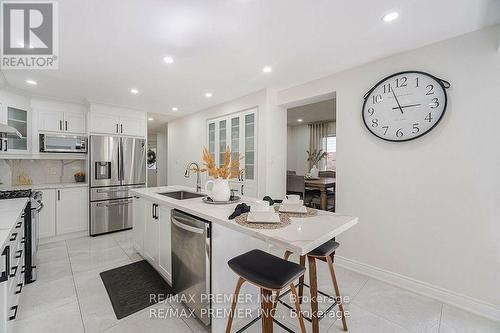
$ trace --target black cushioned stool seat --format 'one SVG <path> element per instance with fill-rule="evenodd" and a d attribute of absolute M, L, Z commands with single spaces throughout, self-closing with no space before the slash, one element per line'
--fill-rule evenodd
<path fill-rule="evenodd" d="M 316 248 L 307 254 L 310 256 L 319 257 L 324 257 L 329 255 L 335 251 L 339 246 L 340 244 L 334 240 L 330 240 Z"/>
<path fill-rule="evenodd" d="M 284 260 L 280 258 L 260 250 L 252 250 L 248 252 L 229 260 L 228 265 L 234 272 L 246 280 L 252 283 L 267 289 L 277 290 L 282 289 L 287 286 L 293 281 L 302 276 L 305 271 L 305 267 L 289 261 Z"/>

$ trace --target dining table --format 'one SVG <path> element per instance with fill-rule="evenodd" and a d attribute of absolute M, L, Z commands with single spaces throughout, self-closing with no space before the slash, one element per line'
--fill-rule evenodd
<path fill-rule="evenodd" d="M 320 210 L 328 210 L 328 189 L 335 188 L 336 178 L 332 177 L 320 177 L 315 179 L 311 179 L 305 178 L 305 188 L 311 188 L 320 190 Z"/>

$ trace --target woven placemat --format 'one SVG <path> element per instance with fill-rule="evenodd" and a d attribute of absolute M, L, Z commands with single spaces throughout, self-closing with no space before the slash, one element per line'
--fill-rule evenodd
<path fill-rule="evenodd" d="M 252 223 L 247 222 L 247 219 L 248 213 L 244 213 L 235 218 L 236 223 L 243 226 L 255 229 L 277 229 L 285 227 L 291 224 L 291 220 L 288 214 L 279 213 L 279 215 L 281 223 L 258 223 L 250 222 Z"/>
<path fill-rule="evenodd" d="M 284 214 L 289 216 L 290 217 L 296 217 L 303 218 L 316 216 L 318 213 L 317 209 L 316 209 L 310 207 L 306 207 L 307 211 L 307 213 L 300 213 L 284 212 L 280 212 L 280 214 Z M 279 212 L 279 206 L 275 206 L 274 208 L 276 212 Z"/>

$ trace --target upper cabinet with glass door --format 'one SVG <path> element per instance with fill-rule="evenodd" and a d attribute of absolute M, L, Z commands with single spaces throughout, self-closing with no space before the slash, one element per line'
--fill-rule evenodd
<path fill-rule="evenodd" d="M 207 123 L 207 136 L 208 148 L 210 152 L 219 166 L 224 165 L 224 154 L 226 149 L 229 145 L 233 159 L 241 155 L 244 157 L 240 161 L 240 169 L 244 170 L 240 179 L 235 179 L 231 180 L 231 188 L 237 190 L 239 194 L 251 196 L 256 196 L 256 185 L 257 173 L 256 175 L 257 140 L 256 136 L 257 130 L 257 108 L 252 109 L 209 120 Z"/>
<path fill-rule="evenodd" d="M 8 152 L 13 153 L 28 153 L 30 149 L 30 136 L 29 134 L 31 129 L 30 126 L 30 115 L 29 111 L 9 106 L 7 106 L 5 111 L 7 125 L 14 127 L 21 134 L 21 138 L 15 135 L 7 135 L 8 147 Z"/>

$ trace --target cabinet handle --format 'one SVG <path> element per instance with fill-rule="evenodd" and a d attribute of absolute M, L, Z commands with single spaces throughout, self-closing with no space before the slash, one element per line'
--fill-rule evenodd
<path fill-rule="evenodd" d="M 15 277 L 16 273 L 17 275 L 18 266 L 14 266 L 12 267 L 13 273 L 10 273 L 9 277 Z"/>
<path fill-rule="evenodd" d="M 21 258 L 23 250 L 22 249 L 15 252 L 17 253 L 17 254 L 15 258 Z"/>
<path fill-rule="evenodd" d="M 60 190 L 57 191 L 58 195 L 57 194 L 58 199 L 56 200 L 60 201 Z"/>
<path fill-rule="evenodd" d="M 9 317 L 9 321 L 15 320 L 17 315 L 18 305 L 14 305 L 16 306 L 12 306 L 10 309 L 10 310 L 14 310 L 14 314 L 13 315 Z"/>
<path fill-rule="evenodd" d="M 68 128 L 68 121 L 65 121 L 65 129 L 67 132 Z"/>
<path fill-rule="evenodd" d="M 117 122 L 116 127 L 116 133 L 119 133 L 119 125 Z"/>
<path fill-rule="evenodd" d="M 241 192 L 240 190 L 242 196 L 243 194 L 244 196 L 244 186 L 242 183 L 241 188 Z"/>
<path fill-rule="evenodd" d="M 120 124 L 120 132 L 123 133 L 123 124 Z"/>
<path fill-rule="evenodd" d="M 15 241 L 17 238 L 18 233 L 13 233 L 10 239 L 8 240 L 11 241 Z"/>
<path fill-rule="evenodd" d="M 7 245 L 1 255 L 5 257 L 5 268 L 4 272 L 1 273 L 0 278 L 0 282 L 3 282 L 7 280 L 9 275 L 10 269 L 10 246 Z"/>
<path fill-rule="evenodd" d="M 15 228 L 17 229 L 21 227 L 22 226 L 22 222 L 18 222 L 18 223 Z"/>
<path fill-rule="evenodd" d="M 14 293 L 16 294 L 20 294 L 22 291 L 23 285 L 22 283 L 18 283 L 17 286 L 19 289 Z"/>
<path fill-rule="evenodd" d="M 7 151 L 8 149 L 8 140 L 5 140 L 4 151 Z"/>
<path fill-rule="evenodd" d="M 153 202 L 152 207 L 152 217 L 154 220 L 155 216 L 155 205 Z"/>

